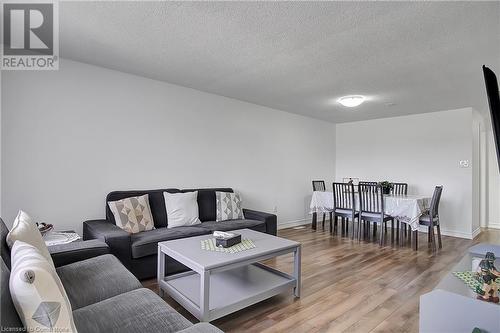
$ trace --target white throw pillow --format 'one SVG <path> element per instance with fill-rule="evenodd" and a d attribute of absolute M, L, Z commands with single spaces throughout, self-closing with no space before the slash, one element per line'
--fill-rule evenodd
<path fill-rule="evenodd" d="M 61 282 L 55 270 L 42 254 L 37 248 L 27 243 L 18 240 L 13 245 L 11 254 L 12 264 L 12 269 L 10 274 L 9 285 L 12 300 L 20 318 L 28 332 L 77 332 L 76 328 L 74 324 L 71 305 Z"/>
<path fill-rule="evenodd" d="M 180 226 L 188 226 L 200 224 L 198 205 L 197 201 L 198 191 L 182 193 L 172 193 L 164 192 L 165 203 L 166 207 L 168 223 L 167 229 Z"/>
<path fill-rule="evenodd" d="M 108 205 L 114 217 L 116 225 L 122 229 L 130 233 L 137 233 L 154 229 L 154 224 L 149 203 L 149 196 L 147 195 L 126 198 L 121 200 L 108 202 Z"/>
<path fill-rule="evenodd" d="M 216 222 L 222 221 L 238 219 L 243 219 L 242 201 L 239 193 L 223 192 L 216 191 Z"/>
<path fill-rule="evenodd" d="M 36 225 L 32 220 L 30 216 L 24 211 L 20 210 L 13 224 L 12 228 L 6 237 L 6 241 L 8 246 L 12 249 L 14 243 L 18 240 L 29 244 L 37 248 L 50 264 L 54 267 L 54 265 L 50 254 L 41 234 Z"/>

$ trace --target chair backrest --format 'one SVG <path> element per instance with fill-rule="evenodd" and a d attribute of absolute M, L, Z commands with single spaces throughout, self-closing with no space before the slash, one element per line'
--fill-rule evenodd
<path fill-rule="evenodd" d="M 439 212 L 438 212 L 440 200 L 443 188 L 443 186 L 436 186 L 432 197 L 429 212 L 431 217 L 437 217 L 439 214 Z"/>
<path fill-rule="evenodd" d="M 354 186 L 352 183 L 333 183 L 332 185 L 333 191 L 334 209 L 343 209 L 350 210 L 354 211 L 355 207 Z"/>
<path fill-rule="evenodd" d="M 313 191 L 326 191 L 326 188 L 325 181 L 321 180 L 313 180 L 312 183 Z"/>
<path fill-rule="evenodd" d="M 384 204 L 382 190 L 381 186 L 377 184 L 359 184 L 359 208 L 360 212 L 370 213 L 374 213 L 383 214 L 384 210 Z"/>
<path fill-rule="evenodd" d="M 378 182 L 370 181 L 359 181 L 358 184 L 358 190 L 360 190 L 360 185 L 378 185 Z"/>
<path fill-rule="evenodd" d="M 361 185 L 377 185 L 378 183 L 379 182 L 371 181 L 359 181 L 358 184 Z"/>
<path fill-rule="evenodd" d="M 407 195 L 408 193 L 408 184 L 406 183 L 392 183 L 393 186 L 391 190 L 391 194 L 396 195 Z"/>

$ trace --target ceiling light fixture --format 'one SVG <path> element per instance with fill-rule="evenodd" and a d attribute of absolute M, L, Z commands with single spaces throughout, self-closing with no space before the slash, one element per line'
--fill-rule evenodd
<path fill-rule="evenodd" d="M 363 103 L 365 101 L 365 97 L 360 95 L 348 95 L 350 96 L 345 96 L 338 99 L 338 102 L 342 105 L 346 107 L 356 107 Z"/>

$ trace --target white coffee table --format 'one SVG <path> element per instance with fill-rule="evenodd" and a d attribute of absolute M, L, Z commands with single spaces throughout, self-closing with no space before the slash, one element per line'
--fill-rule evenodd
<path fill-rule="evenodd" d="M 165 292 L 201 321 L 211 321 L 229 314 L 273 296 L 293 289 L 295 297 L 300 297 L 301 277 L 301 243 L 247 229 L 233 231 L 242 235 L 242 239 L 251 239 L 257 247 L 255 248 L 232 254 L 205 250 L 201 249 L 200 241 L 214 236 L 206 235 L 158 243 L 158 283 L 161 296 Z M 258 262 L 289 253 L 294 253 L 294 271 L 292 276 Z M 166 256 L 173 258 L 193 270 L 173 275 L 167 276 Z"/>

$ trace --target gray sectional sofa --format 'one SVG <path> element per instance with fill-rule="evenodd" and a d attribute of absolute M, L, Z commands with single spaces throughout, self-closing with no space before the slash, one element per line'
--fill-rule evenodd
<path fill-rule="evenodd" d="M 145 332 L 222 333 L 214 326 L 207 323 L 199 323 L 194 325 L 172 308 L 154 292 L 144 288 L 134 275 L 124 267 L 116 257 L 110 254 L 108 246 L 103 242 L 94 240 L 87 242 L 76 242 L 65 245 L 49 248 L 59 276 L 70 301 L 72 307 L 75 324 L 79 333 L 116 332 L 126 333 Z M 13 304 L 9 290 L 10 262 L 10 251 L 5 240 L 8 230 L 0 218 L 1 272 L 1 296 L 0 313 L 2 331 L 25 331 Z"/>
<path fill-rule="evenodd" d="M 142 279 L 156 277 L 157 259 L 157 242 L 209 234 L 215 230 L 226 231 L 247 228 L 273 235 L 277 235 L 277 215 L 247 209 L 243 209 L 244 219 L 219 222 L 215 222 L 216 218 L 216 191 L 233 192 L 232 188 L 182 189 L 170 188 L 166 189 L 135 191 L 116 191 L 108 194 L 106 200 L 106 218 L 101 220 L 91 220 L 83 222 L 83 236 L 84 240 L 97 239 L 106 242 L 112 252 L 137 278 Z M 143 195 L 148 194 L 151 211 L 156 229 L 135 234 L 130 234 L 116 226 L 113 214 L 109 208 L 107 202 L 119 200 L 130 197 Z M 163 192 L 176 193 L 192 192 L 198 190 L 198 199 L 199 217 L 202 223 L 194 226 L 167 228 L 168 222 Z M 188 268 L 169 258 L 167 264 L 170 274 L 185 270 Z"/>

